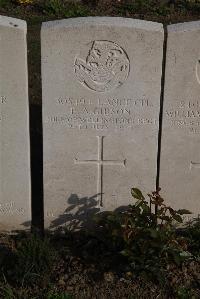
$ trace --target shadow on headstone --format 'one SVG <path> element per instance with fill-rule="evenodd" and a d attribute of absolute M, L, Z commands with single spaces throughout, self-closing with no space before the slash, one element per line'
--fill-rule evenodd
<path fill-rule="evenodd" d="M 97 205 L 98 201 L 97 200 L 98 194 L 94 195 L 95 196 L 79 198 L 77 194 L 71 194 L 69 198 L 67 200 L 67 207 L 64 212 L 64 213 L 60 215 L 54 220 L 52 222 L 50 226 L 50 229 L 54 229 L 63 226 L 70 230 L 83 229 L 91 227 L 93 224 L 93 218 L 99 211 L 100 213 L 100 209 Z"/>
<path fill-rule="evenodd" d="M 28 229 L 28 227 L 29 229 L 32 223 L 31 221 L 27 221 L 21 224 L 21 225 Z"/>
<path fill-rule="evenodd" d="M 102 217 L 108 213 L 109 211 L 102 210 L 98 205 L 98 198 L 99 194 L 89 197 L 85 197 L 79 198 L 77 194 L 71 194 L 66 203 L 67 207 L 64 212 L 51 222 L 50 229 L 56 229 L 62 227 L 66 228 L 70 231 L 74 231 L 84 229 L 93 229 L 97 226 L 94 218 L 94 216 L 100 213 Z M 117 213 L 121 213 L 126 211 L 130 206 L 120 206 L 112 212 Z"/>

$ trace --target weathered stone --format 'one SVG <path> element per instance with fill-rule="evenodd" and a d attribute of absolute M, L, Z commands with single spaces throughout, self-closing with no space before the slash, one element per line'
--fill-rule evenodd
<path fill-rule="evenodd" d="M 200 70 L 200 22 L 191 22 L 189 23 L 178 24 L 168 26 L 167 56 L 165 82 L 162 138 L 161 161 L 160 180 L 160 184 L 164 198 L 175 208 L 187 208 L 193 212 L 200 213 L 200 163 Z"/>
<path fill-rule="evenodd" d="M 28 102 L 27 64 L 26 31 L 26 23 L 21 20 L 0 16 L 0 106 L 0 230 L 7 231 L 21 229 L 25 229 L 30 223 L 31 218 L 30 187 L 29 131 Z"/>
<path fill-rule="evenodd" d="M 119 18 L 99 17 L 89 17 L 64 20 L 44 23 L 42 27 L 42 63 L 43 97 L 44 159 L 44 197 L 45 219 L 46 226 L 54 227 L 70 222 L 73 227 L 77 224 L 87 225 L 87 219 L 100 210 L 108 210 L 129 204 L 132 200 L 130 193 L 131 187 L 136 186 L 147 192 L 155 188 L 156 172 L 158 123 L 161 82 L 163 37 L 163 28 L 161 24 L 137 20 Z"/>

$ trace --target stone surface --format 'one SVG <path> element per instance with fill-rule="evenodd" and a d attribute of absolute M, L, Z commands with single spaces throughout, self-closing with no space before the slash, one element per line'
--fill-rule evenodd
<path fill-rule="evenodd" d="M 71 222 L 71 226 L 79 224 L 86 225 L 88 221 L 96 211 L 114 209 L 132 202 L 130 191 L 133 186 L 141 188 L 145 193 L 155 188 L 156 176 L 157 144 L 159 109 L 161 82 L 163 40 L 163 29 L 161 24 L 137 20 L 119 18 L 99 17 L 89 17 L 64 20 L 44 23 L 42 27 L 42 62 L 43 96 L 44 162 L 44 191 L 45 225 L 53 227 Z"/>
<path fill-rule="evenodd" d="M 200 22 L 186 23 L 168 26 L 168 33 L 167 52 L 164 102 L 162 140 L 160 180 L 160 185 L 164 197 L 174 208 L 187 208 L 195 213 L 200 213 L 200 126 Z"/>
<path fill-rule="evenodd" d="M 29 157 L 30 153 L 29 144 L 28 90 L 27 75 L 27 70 L 26 23 L 21 20 L 0 16 L 0 230 L 6 230 L 7 231 L 27 228 L 30 223 L 31 218 L 30 187 L 30 161 Z"/>

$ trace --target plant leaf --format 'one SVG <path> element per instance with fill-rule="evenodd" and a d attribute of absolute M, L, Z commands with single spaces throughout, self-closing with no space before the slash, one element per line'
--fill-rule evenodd
<path fill-rule="evenodd" d="M 175 214 L 171 216 L 173 217 L 173 219 L 180 223 L 184 222 L 183 221 L 182 217 L 180 215 L 176 214 Z"/>
<path fill-rule="evenodd" d="M 186 209 L 180 209 L 176 211 L 178 212 L 177 213 L 181 215 L 187 214 L 191 214 L 193 213 Z"/>
<path fill-rule="evenodd" d="M 192 257 L 192 254 L 190 252 L 186 251 L 182 251 L 181 253 L 180 251 L 180 256 L 182 257 L 189 258 L 187 257 Z"/>
<path fill-rule="evenodd" d="M 137 199 L 140 200 L 144 200 L 145 199 L 141 191 L 137 188 L 132 188 L 131 191 L 132 196 Z"/>
<path fill-rule="evenodd" d="M 158 236 L 158 232 L 154 229 L 149 229 L 150 234 L 152 238 L 157 238 Z"/>

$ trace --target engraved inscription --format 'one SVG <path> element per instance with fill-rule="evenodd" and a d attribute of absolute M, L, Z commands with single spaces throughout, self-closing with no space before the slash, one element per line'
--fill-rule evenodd
<path fill-rule="evenodd" d="M 4 96 L 0 96 L 0 123 L 2 121 L 4 117 L 3 118 L 3 114 L 2 111 L 1 106 L 7 103 L 7 98 Z"/>
<path fill-rule="evenodd" d="M 190 170 L 193 168 L 200 168 L 200 163 L 192 162 L 191 160 L 190 165 Z"/>
<path fill-rule="evenodd" d="M 64 126 L 68 129 L 84 130 L 88 129 L 97 130 L 107 130 L 111 129 L 122 130 L 128 130 L 143 126 L 149 127 L 154 126 L 158 127 L 158 120 L 154 118 L 152 113 L 154 109 L 153 105 L 149 99 L 143 98 L 134 99 L 132 98 L 83 98 L 59 97 L 55 102 L 58 109 L 58 114 L 49 115 L 44 121 L 53 125 L 60 125 Z"/>
<path fill-rule="evenodd" d="M 200 100 L 183 100 L 179 101 L 177 100 L 175 101 L 174 102 L 174 106 L 171 108 L 169 108 L 164 111 L 166 119 L 166 120 L 172 128 L 173 127 L 180 129 L 185 129 L 189 130 L 189 133 L 194 134 L 200 134 Z"/>
<path fill-rule="evenodd" d="M 105 98 L 104 100 L 96 98 L 72 98 L 70 97 L 62 98 L 61 97 L 56 100 L 57 104 L 68 105 L 73 107 L 77 106 L 88 105 L 94 105 L 102 107 L 102 106 L 117 107 L 128 107 L 126 106 L 138 108 L 147 107 L 152 107 L 153 105 L 154 104 L 150 103 L 149 99 L 141 98 L 136 99 L 130 98 Z"/>
<path fill-rule="evenodd" d="M 111 90 L 116 88 L 122 85 L 128 77 L 130 69 L 130 64 L 129 59 L 126 53 L 120 46 L 113 42 L 109 41 L 94 41 L 86 59 L 78 58 L 75 59 L 74 70 L 78 80 L 80 82 L 85 86 L 92 90 L 99 92 L 103 92 Z"/>
<path fill-rule="evenodd" d="M 199 58 L 196 64 L 196 75 L 197 81 L 200 85 L 200 60 Z"/>
<path fill-rule="evenodd" d="M 103 136 L 97 136 L 98 140 L 98 159 L 96 160 L 89 160 L 91 159 L 85 160 L 79 160 L 76 158 L 75 157 L 74 163 L 77 164 L 96 164 L 98 167 L 97 186 L 97 195 L 99 207 L 103 207 L 103 166 L 121 166 L 125 167 L 126 163 L 126 160 L 121 160 L 123 161 L 117 160 L 104 160 L 103 156 L 103 152 L 104 148 L 103 143 L 105 137 Z"/>
<path fill-rule="evenodd" d="M 17 208 L 14 202 L 9 202 L 7 203 L 0 203 L 0 215 L 5 215 L 7 214 L 12 215 L 16 214 L 19 215 L 23 215 L 25 212 L 24 208 L 18 207 Z"/>
<path fill-rule="evenodd" d="M 0 104 L 2 104 L 6 103 L 7 100 L 5 96 L 0 96 Z"/>
<path fill-rule="evenodd" d="M 52 218 L 50 217 L 55 217 L 54 212 L 52 211 L 47 211 L 46 214 L 47 217 Z"/>

